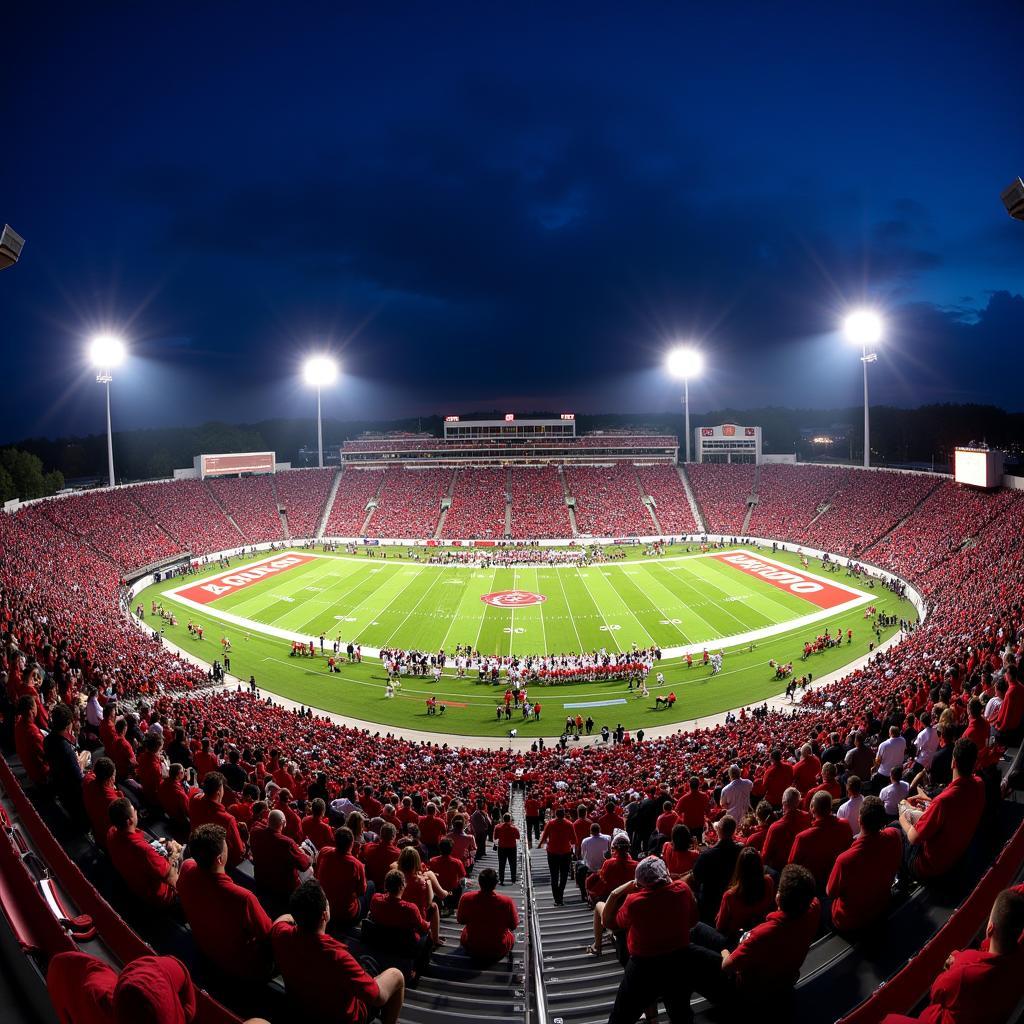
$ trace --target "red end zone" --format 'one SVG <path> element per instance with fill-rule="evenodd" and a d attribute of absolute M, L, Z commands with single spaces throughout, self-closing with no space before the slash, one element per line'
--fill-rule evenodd
<path fill-rule="evenodd" d="M 796 569 L 743 552 L 715 553 L 712 557 L 749 575 L 762 579 L 780 589 L 799 596 L 823 609 L 830 609 L 850 602 L 858 598 L 860 594 L 808 575 Z"/>
<path fill-rule="evenodd" d="M 277 557 L 207 579 L 201 582 L 173 592 L 177 596 L 201 604 L 206 604 L 272 576 L 313 560 L 315 556 L 295 553 Z"/>

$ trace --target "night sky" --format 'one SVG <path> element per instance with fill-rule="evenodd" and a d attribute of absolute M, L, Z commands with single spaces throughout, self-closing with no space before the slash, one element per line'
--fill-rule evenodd
<path fill-rule="evenodd" d="M 677 388 L 663 378 L 661 356 L 674 337 L 700 338 L 710 370 L 692 389 L 693 408 L 856 405 L 860 400 L 860 360 L 835 330 L 846 308 L 866 300 L 885 312 L 890 331 L 873 376 L 873 400 L 908 406 L 935 401 L 988 401 L 1023 410 L 1018 367 L 1024 335 L 1024 225 L 1007 217 L 998 194 L 1024 167 L 1024 74 L 1017 3 L 546 4 L 211 4 L 9 4 L 0 15 L 4 54 L 0 215 L 28 239 L 21 264 L 0 274 L 0 310 L 6 386 L 0 409 L 0 440 L 102 429 L 101 394 L 81 355 L 91 331 L 113 327 L 129 340 L 134 357 L 114 378 L 115 428 L 310 415 L 314 400 L 297 375 L 304 354 L 331 346 L 346 373 L 324 407 L 336 419 L 474 410 L 635 411 L 677 408 Z"/>

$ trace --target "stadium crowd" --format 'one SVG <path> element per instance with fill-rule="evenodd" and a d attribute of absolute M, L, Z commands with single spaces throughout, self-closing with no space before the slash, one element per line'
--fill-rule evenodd
<path fill-rule="evenodd" d="M 501 538 L 505 537 L 506 505 L 509 471 L 505 469 L 473 468 L 463 468 L 455 472 L 451 504 L 444 521 L 441 535 L 446 538 Z"/>
<path fill-rule="evenodd" d="M 612 536 L 650 535 L 654 530 L 654 523 L 643 501 L 635 466 L 621 463 L 606 467 L 588 466 L 568 466 L 564 471 L 570 494 L 575 498 L 575 510 L 577 529 L 581 535 Z"/>
<path fill-rule="evenodd" d="M 236 477 L 209 478 L 206 482 L 217 500 L 241 531 L 247 543 L 257 543 L 282 540 L 284 535 L 281 520 L 277 510 L 278 504 L 274 481 L 276 474 L 265 474 L 246 478 Z"/>
<path fill-rule="evenodd" d="M 452 481 L 453 471 L 449 469 L 407 469 L 389 467 L 384 473 L 377 506 L 370 520 L 368 535 L 387 538 L 431 538 L 435 535 L 441 511 L 440 501 L 447 494 Z"/>
<path fill-rule="evenodd" d="M 511 536 L 515 539 L 536 539 L 563 538 L 571 535 L 571 526 L 565 498 L 562 476 L 556 466 L 518 468 L 510 474 L 512 510 L 511 521 Z"/>
<path fill-rule="evenodd" d="M 668 535 L 682 535 L 695 533 L 698 529 L 691 510 L 685 490 L 676 467 L 661 465 L 637 466 L 637 471 L 642 491 L 654 499 L 655 505 L 655 514 L 662 533 Z"/>
<path fill-rule="evenodd" d="M 731 535 L 737 535 L 741 532 L 747 509 L 747 501 L 754 490 L 756 467 L 751 464 L 698 464 L 687 465 L 686 470 L 709 532 Z"/>

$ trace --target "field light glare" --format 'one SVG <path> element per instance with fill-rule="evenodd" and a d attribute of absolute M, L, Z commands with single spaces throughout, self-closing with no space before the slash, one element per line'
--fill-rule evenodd
<path fill-rule="evenodd" d="M 704 364 L 703 356 L 695 349 L 688 347 L 678 347 L 671 350 L 666 357 L 666 366 L 670 374 L 677 379 L 690 379 L 700 375 Z"/>
<path fill-rule="evenodd" d="M 94 337 L 91 342 L 89 351 L 90 359 L 94 367 L 101 369 L 111 369 L 118 366 L 124 361 L 126 354 L 126 349 L 122 339 L 110 334 L 102 334 Z"/>
<path fill-rule="evenodd" d="M 878 343 L 881 339 L 883 334 L 883 323 L 881 317 L 872 310 L 858 310 L 848 314 L 844 321 L 843 328 L 845 337 L 853 344 L 868 347 Z"/>
<path fill-rule="evenodd" d="M 327 356 L 315 356 L 308 359 L 304 365 L 304 379 L 309 386 L 322 387 L 330 385 L 336 380 L 338 373 L 338 367 L 335 360 Z"/>

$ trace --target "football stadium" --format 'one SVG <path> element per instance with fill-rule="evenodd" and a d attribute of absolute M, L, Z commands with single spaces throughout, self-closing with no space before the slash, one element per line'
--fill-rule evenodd
<path fill-rule="evenodd" d="M 795 298 L 785 247 L 742 235 L 757 257 L 732 263 L 733 218 L 696 165 L 675 163 L 642 132 L 641 101 L 624 91 L 599 114 L 551 69 L 598 81 L 606 49 L 654 59 L 661 21 L 574 25 L 597 49 L 548 51 L 491 13 L 486 53 L 517 68 L 503 86 L 532 98 L 523 110 L 472 63 L 473 33 L 418 75 L 433 22 L 387 27 L 407 58 L 384 57 L 379 19 L 331 15 L 351 69 L 327 72 L 336 44 L 320 27 L 292 51 L 253 8 L 249 39 L 212 7 L 206 30 L 130 64 L 145 116 L 122 84 L 75 74 L 111 47 L 179 32 L 141 12 L 75 28 L 91 44 L 53 50 L 45 73 L 69 87 L 53 117 L 69 139 L 81 128 L 75 88 L 139 131 L 97 157 L 108 176 L 122 158 L 111 239 L 99 237 L 100 188 L 58 198 L 68 246 L 49 230 L 44 170 L 15 192 L 26 231 L 0 234 L 0 297 L 10 302 L 11 395 L 0 422 L 19 442 L 0 451 L 0 1021 L 21 1024 L 687 1024 L 1023 1024 L 1024 989 L 1024 426 L 1012 378 L 1021 295 L 1002 292 L 979 309 L 956 265 L 969 235 L 986 274 L 1024 240 L 1024 182 L 1003 190 L 998 229 L 973 211 L 939 257 L 923 250 L 925 204 L 901 198 L 872 227 L 842 216 L 860 193 L 848 181 L 833 228 L 877 253 L 862 282 L 808 211 L 809 167 L 836 165 L 802 138 L 798 166 L 768 152 L 768 173 L 803 193 L 784 213 L 820 283 L 812 302 Z M 693 310 L 717 293 L 704 330 L 656 328 L 646 347 L 608 338 L 581 310 L 662 261 L 676 273 L 675 249 L 631 247 L 610 198 L 626 187 L 642 244 L 678 204 L 657 185 L 669 160 L 726 246 L 685 265 L 700 288 L 672 283 Z M 283 198 L 269 186 L 275 146 L 308 119 L 327 135 L 336 108 L 317 93 L 349 74 L 344 96 L 374 124 L 347 126 L 341 176 L 347 200 L 287 165 Z M 172 98 L 163 90 L 182 48 L 222 57 L 229 31 L 247 90 L 238 105 L 219 106 L 233 86 L 220 76 Z M 728 58 L 749 103 L 764 86 L 798 122 L 808 108 L 844 154 L 821 97 L 792 98 L 780 67 Z M 307 329 L 285 356 L 256 340 L 257 322 L 301 307 L 328 323 L 344 305 L 357 329 Z M 219 194 L 214 161 L 181 152 L 158 170 L 180 111 L 211 148 L 244 129 L 252 146 L 220 153 L 234 180 Z M 995 90 L 985 73 L 1016 60 L 993 27 L 984 68 L 950 26 L 928 27 L 969 74 L 974 100 Z M 85 316 L 67 274 L 89 281 L 76 216 L 120 285 L 83 284 L 105 313 Z M 903 196 L 918 143 L 899 131 L 876 192 Z M 74 380 L 47 345 L 66 306 L 88 368 Z M 15 131 L 47 154 L 49 94 L 25 100 Z M 674 56 L 671 72 L 616 71 L 652 96 L 683 82 Z M 930 73 L 931 58 L 882 50 L 879 74 Z M 458 67 L 459 90 L 435 100 L 443 119 L 405 117 Z M 600 257 L 567 239 L 587 219 L 604 225 Z M 533 194 L 523 213 L 502 220 L 508 175 Z M 791 46 L 803 19 L 762 27 L 768 44 Z M 444 245 L 446 231 L 485 246 L 464 263 Z M 994 173 L 980 152 L 960 155 L 965 182 Z M 348 247 L 372 209 L 373 259 Z M 524 251 L 520 277 L 503 278 L 505 242 Z M 288 110 L 262 89 L 270 52 Z M 616 161 L 595 141 L 606 132 L 633 140 Z M 138 287 L 139 309 L 112 317 L 119 290 Z M 522 344 L 490 361 L 507 318 Z M 840 93 L 864 90 L 844 50 Z M 365 177 L 351 172 L 359 132 L 368 131 Z M 563 146 L 554 128 L 572 122 L 593 133 Z M 736 313 L 748 291 L 762 304 L 744 329 Z M 164 290 L 174 291 L 173 313 L 153 327 Z M 401 332 L 388 317 L 397 305 L 413 310 Z M 444 220 L 424 211 L 457 191 Z M 252 428 L 237 411 L 254 406 L 268 417 Z M 140 242 L 135 218 L 153 217 L 153 235 Z M 521 45 L 548 69 L 534 81 Z M 210 422 L 211 395 L 229 422 Z M 723 123 L 729 100 L 708 98 Z"/>

